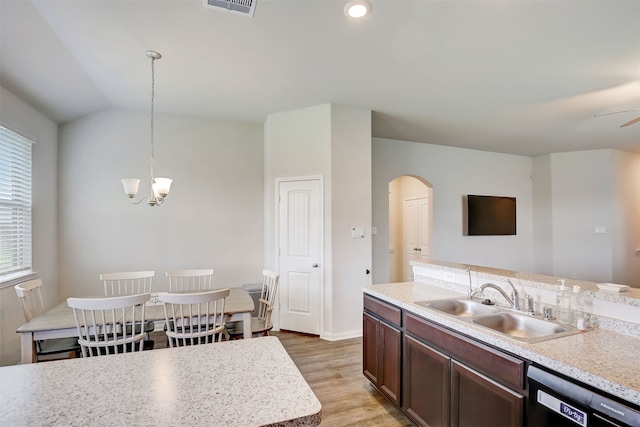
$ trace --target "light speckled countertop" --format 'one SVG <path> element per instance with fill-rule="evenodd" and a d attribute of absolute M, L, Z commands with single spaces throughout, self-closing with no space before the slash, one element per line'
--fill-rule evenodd
<path fill-rule="evenodd" d="M 314 426 L 320 423 L 321 405 L 276 336 L 152 351 L 67 360 L 35 364 L 0 367 L 0 421 L 3 425 L 22 426 L 64 425 L 119 426 L 129 425 L 142 426 L 174 425 L 181 426 Z"/>
<path fill-rule="evenodd" d="M 365 293 L 379 298 L 420 316 L 532 361 L 638 405 L 640 401 L 640 338 L 599 329 L 537 343 L 524 343 L 504 336 L 468 322 L 462 321 L 416 304 L 413 302 L 467 296 L 461 293 L 424 283 L 402 283 L 369 285 L 362 288 Z"/>

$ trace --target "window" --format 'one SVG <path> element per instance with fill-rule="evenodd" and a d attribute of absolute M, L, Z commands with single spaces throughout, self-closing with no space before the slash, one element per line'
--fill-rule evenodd
<path fill-rule="evenodd" d="M 31 196 L 32 174 L 32 141 L 0 125 L 0 282 L 6 282 L 16 277 L 31 273 L 32 267 L 32 213 Z"/>

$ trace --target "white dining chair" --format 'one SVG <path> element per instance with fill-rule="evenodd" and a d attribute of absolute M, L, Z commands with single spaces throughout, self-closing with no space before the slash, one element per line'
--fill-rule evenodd
<path fill-rule="evenodd" d="M 104 273 L 100 274 L 100 279 L 103 283 L 104 287 L 105 296 L 117 296 L 135 294 L 148 293 L 152 293 L 152 283 L 155 276 L 155 271 L 132 271 L 130 272 L 124 272 Z"/>
<path fill-rule="evenodd" d="M 263 281 L 257 316 L 251 317 L 251 326 L 252 336 L 268 335 L 273 326 L 272 319 L 272 312 L 277 295 L 279 280 L 279 273 L 269 270 L 263 270 Z M 235 321 L 227 324 L 227 333 L 231 339 L 236 339 L 243 336 L 243 321 Z"/>
<path fill-rule="evenodd" d="M 230 293 L 229 289 L 221 289 L 198 292 L 175 292 L 159 293 L 158 298 L 164 305 L 166 328 L 166 333 L 170 347 L 177 347 L 189 345 L 218 342 L 224 338 L 225 322 L 224 308 L 226 298 Z"/>
<path fill-rule="evenodd" d="M 146 293 L 152 293 L 153 278 L 155 277 L 155 271 L 132 271 L 130 272 L 120 272 L 104 273 L 100 274 L 100 279 L 103 283 L 105 296 L 117 296 Z M 153 349 L 154 343 L 150 335 L 155 329 L 155 322 L 149 321 L 144 324 L 144 330 L 146 334 L 145 343 L 145 349 Z"/>
<path fill-rule="evenodd" d="M 213 289 L 213 277 L 215 273 L 215 269 L 188 269 L 186 270 L 179 270 L 167 271 L 166 275 L 169 281 L 169 292 L 182 291 L 209 290 Z"/>
<path fill-rule="evenodd" d="M 82 349 L 83 357 L 99 356 L 100 355 L 124 353 L 143 350 L 145 333 L 142 327 L 145 322 L 145 303 L 150 300 L 150 293 L 138 294 L 97 298 L 67 298 L 67 304 L 72 307 L 78 334 L 78 341 Z"/>
<path fill-rule="evenodd" d="M 35 341 L 36 351 L 36 360 L 39 361 L 46 359 L 78 357 L 81 349 L 79 344 L 77 338 L 68 337 L 64 338 L 41 340 Z M 42 279 L 33 279 L 14 286 L 15 291 L 21 303 L 26 320 L 29 321 L 34 317 L 44 312 L 45 308 L 41 292 Z"/>

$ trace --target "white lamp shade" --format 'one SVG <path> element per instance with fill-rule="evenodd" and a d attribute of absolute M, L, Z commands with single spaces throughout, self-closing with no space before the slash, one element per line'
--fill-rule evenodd
<path fill-rule="evenodd" d="M 171 185 L 173 180 L 169 178 L 156 177 L 152 186 L 155 195 L 158 196 L 165 197 L 169 194 Z"/>
<path fill-rule="evenodd" d="M 121 179 L 124 189 L 125 193 L 131 198 L 135 197 L 138 191 L 140 180 L 138 179 Z"/>

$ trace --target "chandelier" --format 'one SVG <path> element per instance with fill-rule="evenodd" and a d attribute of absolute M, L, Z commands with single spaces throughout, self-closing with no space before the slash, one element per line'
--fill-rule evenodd
<path fill-rule="evenodd" d="M 162 57 L 160 53 L 153 51 L 145 51 L 145 55 L 151 59 L 151 103 L 150 126 L 150 134 L 151 156 L 149 160 L 150 168 L 150 193 L 148 197 L 144 197 L 137 202 L 133 200 L 137 193 L 140 181 L 139 179 L 121 179 L 125 192 L 133 204 L 138 204 L 146 200 L 148 205 L 153 206 L 157 206 L 163 203 L 164 199 L 168 196 L 172 182 L 171 178 L 154 177 L 154 170 L 155 159 L 154 154 L 154 109 L 155 85 L 154 62 Z"/>

